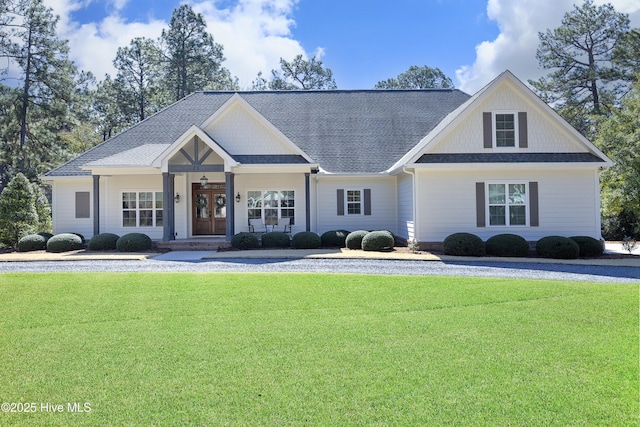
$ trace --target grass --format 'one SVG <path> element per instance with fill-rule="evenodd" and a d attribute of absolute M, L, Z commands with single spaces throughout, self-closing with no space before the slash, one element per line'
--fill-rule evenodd
<path fill-rule="evenodd" d="M 0 425 L 169 425 L 232 426 L 333 425 L 475 425 L 548 426 L 585 425 L 638 426 L 639 417 L 639 286 L 493 279 L 304 274 L 94 274 L 0 274 L 0 402 L 37 403 L 36 413 L 0 413 Z M 68 413 L 67 402 L 90 404 L 90 413 Z M 41 403 L 64 404 L 65 413 L 42 412 Z"/>

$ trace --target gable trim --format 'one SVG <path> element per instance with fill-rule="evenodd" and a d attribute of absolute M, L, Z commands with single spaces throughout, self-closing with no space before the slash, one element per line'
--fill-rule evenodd
<path fill-rule="evenodd" d="M 230 171 L 231 167 L 239 166 L 237 162 L 221 147 L 200 128 L 193 124 L 188 130 L 183 133 L 180 137 L 165 150 L 153 161 L 152 166 L 161 168 L 162 172 L 169 172 L 169 160 L 183 149 L 183 147 L 191 138 L 196 137 L 200 139 L 210 149 L 221 157 L 224 162 L 224 171 Z M 212 153 L 207 151 L 203 159 L 196 159 L 200 164 L 195 166 L 191 160 L 192 165 L 183 165 L 192 168 L 202 167 L 207 165 L 201 165 L 201 162 Z"/>

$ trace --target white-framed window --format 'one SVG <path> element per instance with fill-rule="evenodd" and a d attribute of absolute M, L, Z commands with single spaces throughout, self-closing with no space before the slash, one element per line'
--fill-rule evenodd
<path fill-rule="evenodd" d="M 274 225 L 278 223 L 278 219 L 283 218 L 290 218 L 290 224 L 294 225 L 295 213 L 295 192 L 292 190 L 249 190 L 247 193 L 247 213 L 249 219 L 261 219 L 266 225 Z"/>
<path fill-rule="evenodd" d="M 122 193 L 122 227 L 159 227 L 163 226 L 163 193 L 155 191 L 130 191 Z"/>
<path fill-rule="evenodd" d="M 363 191 L 360 189 L 345 189 L 345 197 L 346 215 L 362 215 L 363 211 Z"/>
<path fill-rule="evenodd" d="M 515 148 L 518 137 L 518 116 L 517 112 L 509 111 L 495 111 L 493 114 L 493 124 L 494 128 L 493 137 L 493 146 L 497 148 Z"/>
<path fill-rule="evenodd" d="M 489 226 L 527 226 L 529 222 L 528 217 L 528 206 L 527 201 L 528 187 L 527 183 L 521 182 L 492 182 L 486 184 L 487 205 L 487 216 L 489 219 Z"/>

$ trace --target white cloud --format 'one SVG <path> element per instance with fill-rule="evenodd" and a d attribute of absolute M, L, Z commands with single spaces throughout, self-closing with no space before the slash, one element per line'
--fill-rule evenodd
<path fill-rule="evenodd" d="M 465 65 L 456 71 L 459 89 L 473 94 L 506 69 L 510 70 L 524 82 L 541 77 L 547 72 L 539 68 L 535 53 L 539 44 L 538 33 L 559 26 L 565 13 L 573 8 L 575 0 L 488 0 L 487 16 L 498 24 L 500 33 L 495 40 L 483 42 L 476 46 L 476 61 L 471 65 Z M 640 23 L 640 5 L 637 0 L 596 0 L 596 4 L 611 3 L 617 11 L 630 14 L 632 27 L 638 27 Z"/>
<path fill-rule="evenodd" d="M 291 29 L 296 25 L 292 18 L 293 10 L 299 0 L 240 0 L 235 4 L 226 8 L 219 8 L 217 0 L 196 1 L 189 2 L 196 12 L 202 13 L 215 40 L 223 45 L 226 59 L 223 65 L 239 78 L 242 87 L 248 88 L 260 70 L 268 79 L 271 69 L 279 69 L 279 58 L 291 59 L 298 54 L 306 55 L 300 43 L 292 38 Z M 69 40 L 71 59 L 75 61 L 79 69 L 93 72 L 98 79 L 102 79 L 106 73 L 114 75 L 115 71 L 112 62 L 119 47 L 127 46 L 134 37 L 145 37 L 156 39 L 167 26 L 168 22 L 150 19 L 144 22 L 131 22 L 122 17 L 120 12 L 129 0 L 108 0 L 111 14 L 98 22 L 79 23 L 70 19 L 70 14 L 88 5 L 93 0 L 44 0 L 45 4 L 53 9 L 55 13 L 61 17 L 57 30 L 61 36 Z"/>

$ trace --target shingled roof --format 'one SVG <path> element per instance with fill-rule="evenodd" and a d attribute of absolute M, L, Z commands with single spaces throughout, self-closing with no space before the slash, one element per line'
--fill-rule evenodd
<path fill-rule="evenodd" d="M 412 148 L 448 114 L 471 97 L 455 88 L 426 90 L 291 91 L 237 92 L 249 104 L 285 135 L 324 170 L 333 173 L 377 173 L 385 171 Z M 196 92 L 46 174 L 50 177 L 88 175 L 81 167 L 93 162 L 100 164 L 109 157 L 111 167 L 114 157 L 125 166 L 150 165 L 157 154 L 177 140 L 192 125 L 200 126 L 236 92 Z M 269 155 L 250 159 L 246 156 L 234 156 L 231 147 L 219 141 L 239 163 L 273 162 Z M 291 163 L 300 163 L 299 158 Z"/>

